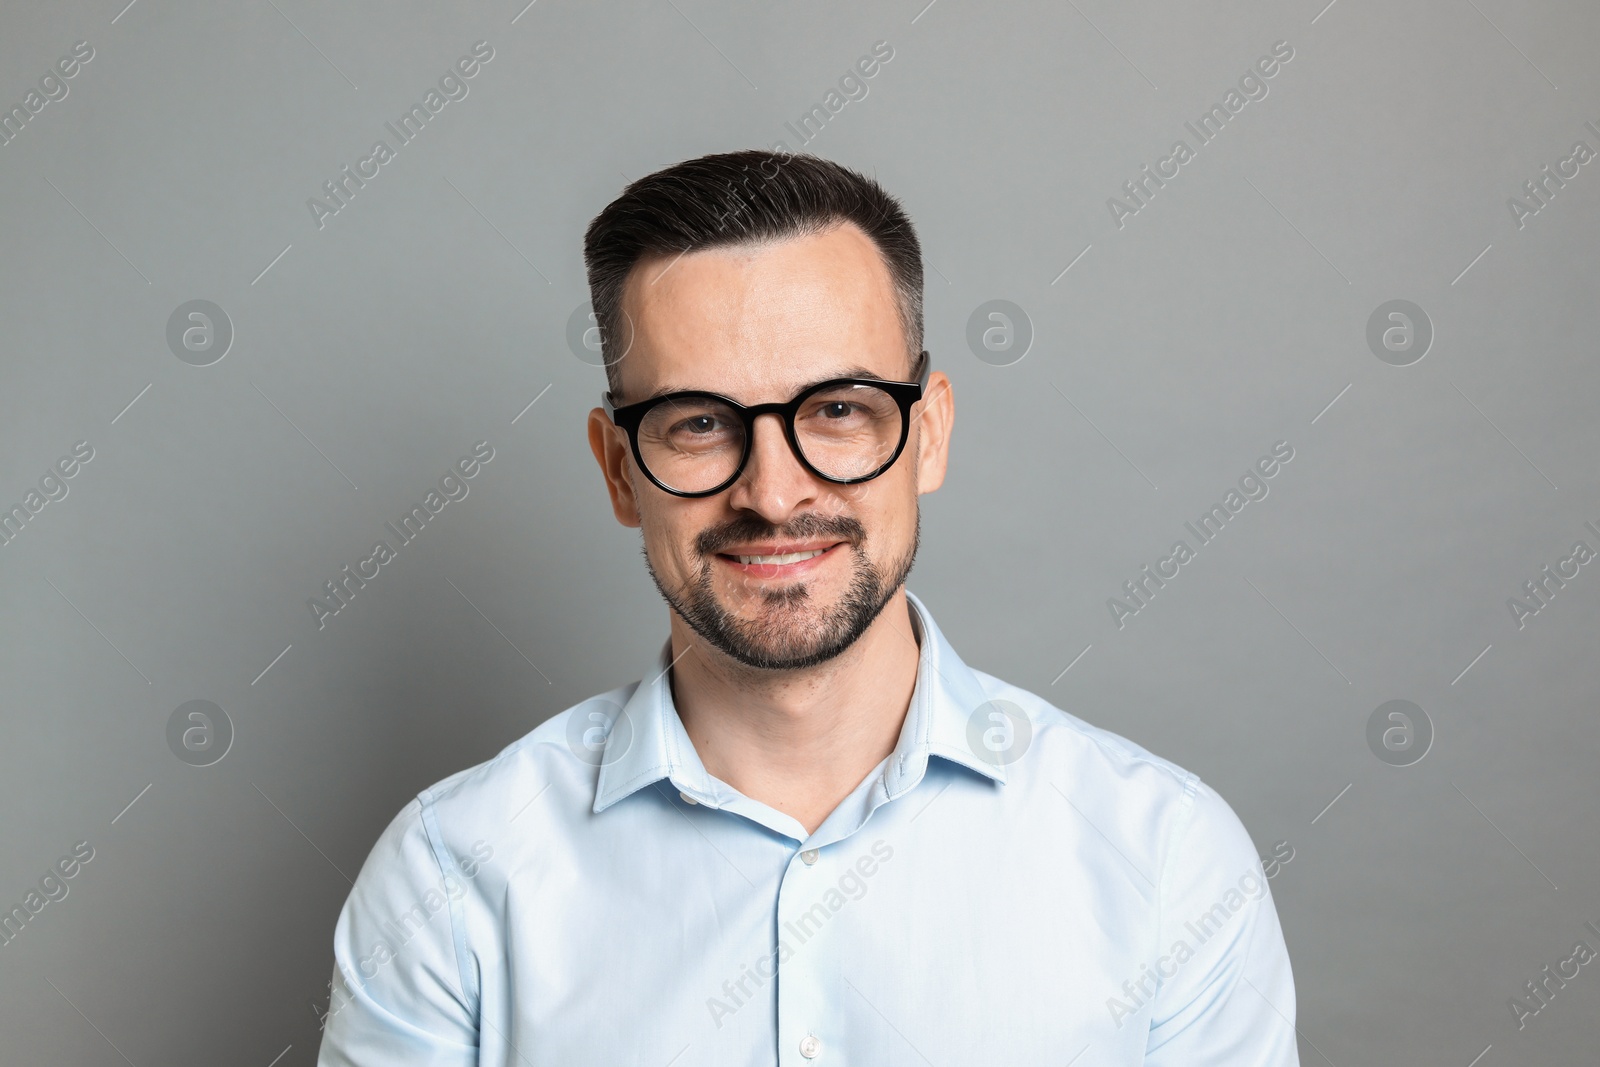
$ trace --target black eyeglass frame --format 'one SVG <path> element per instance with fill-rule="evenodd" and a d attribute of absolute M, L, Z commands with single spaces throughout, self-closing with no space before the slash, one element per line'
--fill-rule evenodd
<path fill-rule="evenodd" d="M 844 485 L 859 484 L 879 477 L 897 462 L 909 437 L 911 409 L 923 396 L 931 371 L 929 353 L 923 349 L 918 358 L 916 381 L 902 382 L 871 378 L 836 378 L 808 387 L 789 401 L 745 406 L 723 395 L 704 390 L 679 391 L 621 407 L 614 406 L 609 390 L 601 396 L 604 410 L 609 419 L 628 434 L 633 455 L 639 467 L 654 485 L 672 495 L 688 498 L 708 497 L 724 491 L 734 484 L 744 472 L 753 445 L 756 419 L 765 414 L 779 414 L 792 452 L 806 470 L 827 482 Z M 887 393 L 899 406 L 901 418 L 899 439 L 889 459 L 871 473 L 848 479 L 835 478 L 817 469 L 805 456 L 797 440 L 794 421 L 803 402 L 816 393 L 842 385 L 870 386 Z M 721 484 L 703 491 L 684 491 L 665 484 L 652 472 L 642 456 L 637 432 L 648 412 L 659 404 L 691 398 L 711 399 L 726 405 L 740 417 L 744 429 L 743 450 L 733 473 Z"/>

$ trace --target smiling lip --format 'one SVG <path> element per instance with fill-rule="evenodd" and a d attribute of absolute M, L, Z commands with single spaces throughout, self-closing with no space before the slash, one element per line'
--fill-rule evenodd
<path fill-rule="evenodd" d="M 734 551 L 719 552 L 715 555 L 722 562 L 745 574 L 760 577 L 792 577 L 811 570 L 830 556 L 833 550 L 846 542 L 772 544 L 737 546 Z"/>

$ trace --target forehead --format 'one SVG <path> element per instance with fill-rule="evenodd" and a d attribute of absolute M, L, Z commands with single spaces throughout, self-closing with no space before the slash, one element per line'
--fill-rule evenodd
<path fill-rule="evenodd" d="M 790 391 L 808 382 L 861 370 L 892 380 L 904 377 L 908 357 L 892 277 L 876 245 L 861 229 L 847 222 L 820 233 L 754 245 L 705 249 L 680 255 L 651 257 L 636 265 L 625 286 L 623 305 L 633 324 L 633 342 L 619 369 L 624 400 L 680 389 L 710 389 L 746 402 L 787 398 Z"/>

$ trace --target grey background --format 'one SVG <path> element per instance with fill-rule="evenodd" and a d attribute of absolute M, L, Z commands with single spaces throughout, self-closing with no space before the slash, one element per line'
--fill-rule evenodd
<path fill-rule="evenodd" d="M 924 505 L 924 546 L 912 582 L 965 658 L 1198 772 L 1233 803 L 1264 855 L 1280 840 L 1296 852 L 1272 883 L 1295 967 L 1303 1063 L 1567 1064 L 1593 1053 L 1600 979 L 1588 966 L 1519 1032 L 1507 1001 L 1600 924 L 1595 715 L 1600 579 L 1588 565 L 1519 629 L 1506 602 L 1600 523 L 1595 349 L 1599 162 L 1590 164 L 1519 230 L 1506 201 L 1600 122 L 1600 11 L 1590 4 L 1484 0 L 1026 4 L 571 4 L 80 3 L 22 5 L 0 10 L 0 104 L 9 109 L 80 39 L 96 54 L 0 154 L 0 503 L 9 508 L 81 439 L 96 455 L 0 554 L 0 903 L 11 906 L 80 839 L 96 856 L 0 955 L 0 1023 L 6 1063 L 310 1065 L 314 1060 L 338 908 L 380 828 L 421 787 L 490 755 L 566 705 L 635 677 L 666 624 L 631 531 L 614 524 L 582 430 L 603 378 L 566 347 L 566 321 L 585 300 L 581 231 L 627 179 L 697 154 L 784 142 L 877 174 L 917 220 L 928 260 L 928 347 L 956 384 L 958 419 L 950 478 Z M 347 608 L 319 630 L 306 603 L 482 439 L 496 457 Z M 1226 529 L 1119 630 L 1105 604 L 1281 439 L 1296 455 Z M 480 39 L 495 58 L 321 230 L 306 205 Z M 1281 39 L 1295 58 L 1121 229 L 1106 204 Z M 1367 317 L 1391 298 L 1420 304 L 1436 333 L 1425 359 L 1395 368 L 1367 348 Z M 1419 704 L 1436 732 L 1426 759 L 1396 768 L 1368 750 L 1367 717 L 1392 698 Z M 220 304 L 236 332 L 225 359 L 196 368 L 167 348 L 168 316 L 194 298 Z M 167 748 L 168 717 L 197 698 L 223 707 L 236 734 L 220 763 L 190 767 Z M 1035 332 L 1026 357 L 1000 368 L 967 348 L 968 316 L 992 298 L 1019 304 Z M 808 145 L 787 130 L 879 39 L 895 55 Z"/>

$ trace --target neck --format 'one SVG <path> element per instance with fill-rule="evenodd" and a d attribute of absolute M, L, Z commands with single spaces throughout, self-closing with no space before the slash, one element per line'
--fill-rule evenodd
<path fill-rule="evenodd" d="M 672 693 L 679 716 L 707 771 L 740 792 L 796 819 L 811 834 L 826 818 L 895 747 L 915 684 L 919 652 L 902 586 L 860 638 L 838 657 L 813 667 L 789 672 L 748 668 L 705 643 L 674 611 L 672 615 Z"/>

